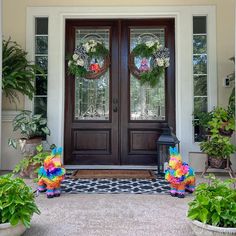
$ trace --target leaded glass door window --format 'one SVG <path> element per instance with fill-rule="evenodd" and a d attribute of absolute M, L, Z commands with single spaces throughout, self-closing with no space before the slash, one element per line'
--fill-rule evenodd
<path fill-rule="evenodd" d="M 130 120 L 165 120 L 165 76 L 163 75 L 158 84 L 158 85 L 153 88 L 149 85 L 141 85 L 139 80 L 130 73 Z M 132 51 L 135 46 L 140 43 L 153 42 L 157 40 L 161 43 L 161 45 L 165 46 L 165 28 L 130 28 L 130 51 Z M 140 68 L 145 58 L 137 57 L 139 58 L 135 58 L 135 63 L 137 68 Z M 147 58 L 147 66 L 150 67 L 151 62 L 151 58 Z"/>
<path fill-rule="evenodd" d="M 174 19 L 142 19 L 128 20 L 124 19 L 100 20 L 77 20 L 71 19 L 66 21 L 66 34 L 65 38 L 66 46 L 66 55 L 71 55 L 77 46 L 81 43 L 86 43 L 89 39 L 103 41 L 110 54 L 110 65 L 108 70 L 98 79 L 89 79 L 70 76 L 66 71 L 65 84 L 65 136 L 64 140 L 65 146 L 65 164 L 100 165 L 156 165 L 156 141 L 164 128 L 168 125 L 175 129 L 175 74 L 174 70 L 175 66 L 174 51 Z M 128 63 L 129 54 L 133 47 L 140 41 L 149 41 L 158 39 L 163 46 L 168 47 L 170 51 L 170 60 L 171 64 L 165 72 L 157 86 L 153 88 L 141 85 L 139 80 L 133 77 L 129 70 Z M 142 58 L 135 58 L 137 65 L 140 65 Z M 101 64 L 104 62 L 98 60 L 97 62 Z"/>
<path fill-rule="evenodd" d="M 109 120 L 109 88 L 110 74 L 108 69 L 104 75 L 97 79 L 75 78 L 75 109 L 74 120 Z M 75 49 L 82 43 L 85 44 L 90 40 L 99 41 L 104 43 L 108 50 L 110 46 L 109 39 L 109 29 L 82 29 L 78 28 L 76 31 Z M 100 58 L 94 58 L 101 68 L 104 62 L 105 61 Z M 86 69 L 88 70 L 89 65 L 86 65 Z"/>

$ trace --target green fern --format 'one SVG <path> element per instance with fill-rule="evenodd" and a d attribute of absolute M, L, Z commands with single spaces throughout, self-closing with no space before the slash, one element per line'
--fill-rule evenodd
<path fill-rule="evenodd" d="M 44 75 L 44 73 L 38 66 L 33 64 L 27 60 L 27 54 L 16 42 L 12 42 L 10 38 L 7 41 L 3 39 L 2 50 L 2 89 L 5 95 L 11 102 L 15 102 L 19 99 L 16 92 L 20 92 L 20 93 L 29 97 L 31 100 L 35 91 L 34 84 L 36 74 Z"/>

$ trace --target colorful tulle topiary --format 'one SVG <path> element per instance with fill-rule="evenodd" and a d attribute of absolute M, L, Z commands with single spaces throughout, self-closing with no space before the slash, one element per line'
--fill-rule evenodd
<path fill-rule="evenodd" d="M 171 191 L 170 192 L 171 196 L 176 196 L 182 198 L 185 196 L 185 190 L 191 193 L 194 191 L 195 187 L 195 175 L 194 171 L 187 163 L 183 162 L 181 157 L 176 147 L 172 148 L 171 146 L 169 150 L 170 153 L 170 157 L 168 166 L 165 175 L 165 179 L 169 182 L 170 182 L 171 187 Z"/>

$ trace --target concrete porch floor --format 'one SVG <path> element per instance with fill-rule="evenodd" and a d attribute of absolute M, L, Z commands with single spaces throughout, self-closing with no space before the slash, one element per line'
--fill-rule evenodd
<path fill-rule="evenodd" d="M 191 230 L 186 217 L 186 213 L 188 208 L 188 202 L 192 200 L 192 196 L 188 195 L 183 199 L 174 198 L 168 195 L 148 195 L 126 194 L 63 194 L 60 198 L 47 199 L 45 194 L 41 194 L 36 199 L 38 207 L 41 211 L 41 215 L 34 215 L 31 224 L 31 228 L 27 230 L 23 236 L 55 236 L 59 235 L 68 236 L 129 236 L 167 236 L 171 235 L 180 236 L 189 236 L 194 235 Z M 28 184 L 35 188 L 37 187 L 31 180 L 25 180 Z M 202 182 L 207 180 L 197 176 L 197 183 Z M 227 175 L 222 178 L 228 178 Z"/>

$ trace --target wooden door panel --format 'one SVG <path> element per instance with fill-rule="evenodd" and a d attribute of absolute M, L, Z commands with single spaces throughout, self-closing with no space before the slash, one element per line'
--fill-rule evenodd
<path fill-rule="evenodd" d="M 163 128 L 169 125 L 175 130 L 175 58 L 174 31 L 174 19 L 151 19 L 149 20 L 127 20 L 122 22 L 121 27 L 122 30 L 121 35 L 121 66 L 122 70 L 120 71 L 122 80 L 121 81 L 121 117 L 120 121 L 121 137 L 121 163 L 127 165 L 156 165 L 156 141 L 160 135 Z M 132 47 L 134 47 L 133 43 L 135 42 L 134 37 L 139 34 L 149 34 L 150 32 L 154 32 L 162 34 L 162 36 L 164 45 L 170 49 L 170 58 L 171 64 L 166 71 L 163 84 L 165 96 L 164 97 L 164 108 L 162 109 L 165 117 L 156 120 L 149 116 L 146 120 L 142 118 L 134 119 L 131 114 L 133 107 L 131 107 L 131 99 L 136 99 L 142 97 L 141 92 L 137 96 L 133 98 L 131 86 L 135 81 L 130 72 L 128 66 L 128 57 Z M 146 106 L 143 110 L 147 108 Z"/>
<path fill-rule="evenodd" d="M 117 21 L 111 20 L 78 20 L 70 19 L 66 21 L 66 55 L 72 55 L 75 49 L 80 43 L 90 39 L 103 37 L 100 35 L 105 35 L 104 41 L 110 52 L 111 63 L 109 69 L 103 77 L 93 80 L 88 80 L 71 76 L 66 72 L 65 85 L 65 137 L 64 141 L 65 145 L 65 164 L 103 165 L 107 165 L 119 164 L 118 149 L 118 112 L 113 111 L 113 98 L 118 98 L 118 66 L 117 68 L 118 60 L 118 32 Z M 104 96 L 102 99 L 96 95 L 101 89 L 102 86 Z M 96 102 L 99 98 L 104 104 L 108 101 L 107 107 Z M 97 105 L 99 112 L 103 115 L 97 114 Z M 104 106 L 104 111 L 100 108 Z M 67 68 L 67 60 L 66 65 Z"/>
<path fill-rule="evenodd" d="M 95 154 L 110 154 L 111 152 L 111 147 L 110 143 L 111 137 L 111 131 L 109 130 L 96 130 L 98 129 L 90 130 L 85 130 L 77 129 L 72 131 L 73 133 L 73 137 L 72 141 L 73 145 L 73 150 L 78 154 L 84 154 L 90 152 L 88 153 Z"/>
<path fill-rule="evenodd" d="M 150 154 L 156 154 L 156 141 L 160 134 L 160 131 L 156 131 L 134 130 L 129 130 L 129 138 L 130 142 L 129 149 L 129 154 L 143 154 L 143 152 Z"/>

